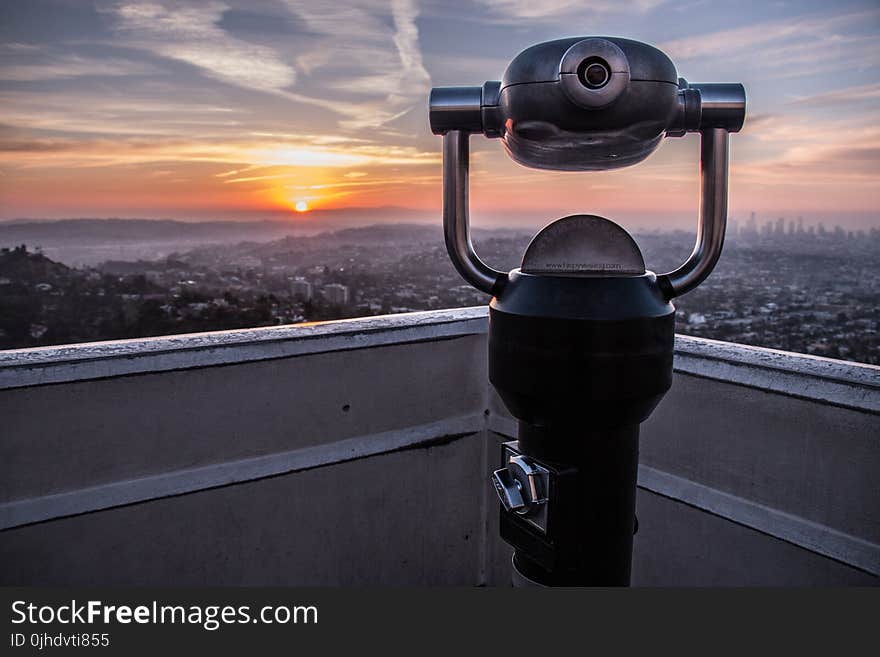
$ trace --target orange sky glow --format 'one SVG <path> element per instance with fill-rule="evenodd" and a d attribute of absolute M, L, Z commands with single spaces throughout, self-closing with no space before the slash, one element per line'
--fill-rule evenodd
<path fill-rule="evenodd" d="M 807 4 L 788 8 L 748 2 L 734 11 L 721 2 L 689 10 L 689 20 L 657 22 L 656 15 L 677 11 L 679 2 L 597 3 L 587 21 L 579 3 L 550 3 L 542 10 L 517 0 L 463 2 L 470 17 L 466 30 L 456 8 L 409 0 L 353 2 L 344 17 L 322 2 L 99 2 L 52 5 L 52 11 L 70 13 L 47 22 L 34 18 L 41 2 L 4 5 L 0 84 L 0 219 L 27 217 L 122 216 L 244 220 L 289 214 L 292 220 L 315 220 L 323 210 L 395 207 L 440 217 L 440 140 L 427 130 L 427 93 L 434 84 L 476 84 L 499 77 L 510 58 L 529 43 L 570 33 L 572 25 L 590 25 L 586 32 L 620 34 L 654 43 L 670 54 L 682 74 L 694 81 L 743 81 L 749 93 L 749 114 L 744 131 L 732 139 L 730 215 L 788 215 L 865 226 L 878 224 L 880 156 L 878 41 L 880 10 L 873 3 Z M 558 173 L 525 169 L 507 160 L 497 139 L 472 138 L 472 203 L 475 223 L 541 223 L 567 212 L 593 212 L 641 225 L 691 226 L 698 200 L 697 136 L 667 142 L 642 165 L 608 173 Z M 342 69 L 334 56 L 337 40 L 344 38 L 352 56 Z M 476 44 L 473 30 L 485 37 Z"/>

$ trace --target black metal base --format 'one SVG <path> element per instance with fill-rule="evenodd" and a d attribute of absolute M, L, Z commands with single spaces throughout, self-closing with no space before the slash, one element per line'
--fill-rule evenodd
<path fill-rule="evenodd" d="M 543 532 L 518 514 L 501 511 L 501 536 L 516 549 L 515 567 L 524 578 L 548 586 L 629 586 L 630 580 L 633 537 L 635 525 L 635 502 L 638 456 L 638 425 L 590 431 L 581 428 L 575 441 L 567 430 L 565 436 L 554 435 L 555 431 L 521 424 L 517 451 L 534 459 L 552 471 L 547 531 Z"/>
<path fill-rule="evenodd" d="M 532 578 L 525 574 L 520 568 L 517 563 L 515 554 L 511 559 L 511 566 L 512 570 L 511 577 L 511 583 L 514 588 L 536 588 L 547 587 L 548 585 Z"/>

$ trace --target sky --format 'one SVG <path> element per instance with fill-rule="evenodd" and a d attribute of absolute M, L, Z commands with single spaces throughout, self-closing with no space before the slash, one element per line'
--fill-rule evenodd
<path fill-rule="evenodd" d="M 0 219 L 121 216 L 176 218 L 186 220 L 288 218 L 292 221 L 320 221 L 321 211 L 372 207 L 376 217 L 440 217 L 440 141 L 427 127 L 427 96 L 432 85 L 477 85 L 500 78 L 511 57 L 535 42 L 568 36 L 613 35 L 652 43 L 673 58 L 679 74 L 692 82 L 743 82 L 748 94 L 746 127 L 731 139 L 730 213 L 733 218 L 787 216 L 859 227 L 880 225 L 880 38 L 880 5 L 876 2 L 803 2 L 679 0 L 352 0 L 181 0 L 173 2 L 129 0 L 0 0 Z M 645 163 L 612 172 L 564 173 L 528 169 L 509 161 L 498 140 L 472 137 L 472 204 L 474 225 L 538 225 L 572 212 L 597 213 L 636 227 L 692 227 L 697 213 L 699 136 L 667 140 Z"/>

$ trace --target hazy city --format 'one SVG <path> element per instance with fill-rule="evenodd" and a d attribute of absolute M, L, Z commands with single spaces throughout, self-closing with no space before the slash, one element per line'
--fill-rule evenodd
<path fill-rule="evenodd" d="M 448 261 L 439 225 L 387 224 L 345 229 L 310 236 L 294 235 L 258 242 L 242 240 L 246 229 L 230 223 L 201 227 L 201 233 L 180 241 L 189 247 L 170 253 L 168 234 L 198 232 L 200 227 L 170 222 L 133 222 L 109 231 L 113 223 L 94 221 L 74 231 L 75 222 L 5 224 L 0 231 L 0 348 L 8 349 L 46 345 L 274 325 L 485 304 L 489 298 L 463 282 Z M 746 220 L 731 219 L 726 249 L 716 272 L 702 287 L 676 301 L 678 333 L 874 364 L 880 363 L 880 339 L 877 332 L 880 315 L 880 228 L 853 231 L 781 217 L 761 220 L 753 216 Z M 681 231 L 636 233 L 650 269 L 663 272 L 675 267 L 689 252 L 695 236 Z M 531 235 L 509 230 L 485 230 L 476 232 L 477 247 L 489 263 L 504 269 L 516 267 Z M 101 254 L 122 254 L 91 265 L 77 265 L 89 248 Z M 284 233 L 284 227 L 269 223 L 261 228 L 266 237 Z M 148 257 L 151 250 L 168 255 Z M 195 247 L 200 239 L 211 245 Z"/>

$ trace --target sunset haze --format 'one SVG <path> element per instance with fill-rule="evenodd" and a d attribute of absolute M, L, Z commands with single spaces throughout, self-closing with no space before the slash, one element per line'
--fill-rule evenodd
<path fill-rule="evenodd" d="M 693 82 L 743 82 L 748 93 L 748 117 L 743 132 L 732 141 L 730 212 L 744 219 L 750 212 L 863 227 L 878 225 L 880 133 L 876 118 L 880 97 L 880 8 L 873 2 L 718 2 L 641 0 L 637 2 L 489 0 L 469 2 L 367 1 L 342 3 L 270 0 L 211 2 L 97 2 L 31 0 L 0 5 L 0 105 L 0 218 L 161 217 L 189 220 L 291 217 L 291 221 L 320 221 L 321 211 L 351 208 L 403 208 L 420 221 L 440 214 L 440 140 L 427 129 L 427 97 L 432 85 L 478 85 L 501 76 L 510 58 L 533 42 L 570 35 L 619 35 L 655 44 L 673 59 L 680 75 Z M 560 173 L 525 169 L 507 159 L 499 141 L 473 137 L 472 197 L 476 225 L 538 225 L 565 213 L 589 211 L 641 227 L 693 227 L 698 199 L 698 137 L 668 140 L 642 165 L 606 173 Z"/>

